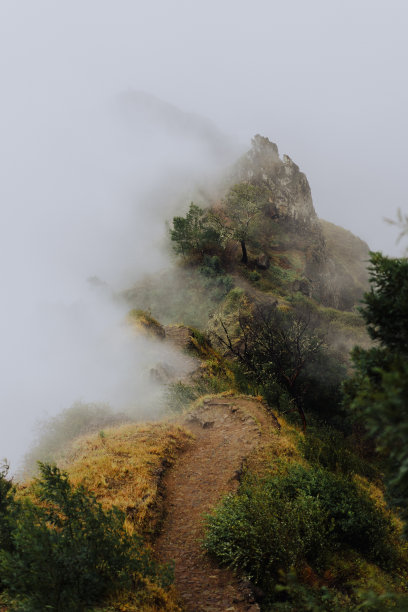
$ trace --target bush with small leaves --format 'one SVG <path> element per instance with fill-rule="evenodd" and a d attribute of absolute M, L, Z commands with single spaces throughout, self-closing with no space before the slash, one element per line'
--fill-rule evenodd
<path fill-rule="evenodd" d="M 358 488 L 351 480 L 319 468 L 308 469 L 298 465 L 289 468 L 287 473 L 261 479 L 245 480 L 237 495 L 228 495 L 217 509 L 206 518 L 205 549 L 221 563 L 242 571 L 265 590 L 272 593 L 282 574 L 307 563 L 317 569 L 323 569 L 333 551 L 343 548 L 353 549 L 368 559 L 385 567 L 392 567 L 394 560 L 394 549 L 392 541 L 392 527 L 387 516 L 364 491 Z"/>

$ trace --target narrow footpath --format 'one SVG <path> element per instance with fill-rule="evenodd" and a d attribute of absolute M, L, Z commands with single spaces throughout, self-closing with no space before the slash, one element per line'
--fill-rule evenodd
<path fill-rule="evenodd" d="M 259 608 L 247 586 L 238 580 L 230 570 L 220 568 L 205 555 L 200 544 L 203 533 L 202 519 L 226 493 L 235 491 L 238 486 L 244 460 L 258 444 L 261 436 L 260 419 L 266 419 L 259 402 L 254 399 L 219 397 L 208 400 L 204 405 L 188 415 L 184 424 L 195 436 L 195 440 L 165 477 L 166 499 L 166 517 L 156 544 L 157 555 L 163 561 L 175 560 L 175 583 L 186 610 L 190 612 L 257 612 Z"/>

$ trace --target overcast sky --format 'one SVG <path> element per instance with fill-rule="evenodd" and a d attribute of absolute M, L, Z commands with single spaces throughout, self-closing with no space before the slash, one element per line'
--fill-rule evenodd
<path fill-rule="evenodd" d="M 347 0 L 204 0 L 0 0 L 0 231 L 2 300 L 0 365 L 2 369 L 0 456 L 21 456 L 21 445 L 28 443 L 30 427 L 36 416 L 57 412 L 76 400 L 120 402 L 135 393 L 132 371 L 140 365 L 141 355 L 128 346 L 122 348 L 122 333 L 116 329 L 125 313 L 109 304 L 99 308 L 84 283 L 88 276 L 96 275 L 119 287 L 163 266 L 165 258 L 159 246 L 165 220 L 171 216 L 178 191 L 189 190 L 188 177 L 212 171 L 222 164 L 196 143 L 147 126 L 138 143 L 132 141 L 132 131 L 106 110 L 120 93 L 135 90 L 145 91 L 185 111 L 205 116 L 245 151 L 253 134 L 260 133 L 278 144 L 280 154 L 288 153 L 308 176 L 318 216 L 342 225 L 367 241 L 372 249 L 398 255 L 403 247 L 395 247 L 396 229 L 384 223 L 383 216 L 394 217 L 398 207 L 408 213 L 407 150 L 407 29 L 408 5 L 405 1 Z"/>
<path fill-rule="evenodd" d="M 178 0 L 142 1 L 138 0 L 0 1 L 1 76 L 3 121 L 7 121 L 10 112 L 22 121 L 23 131 L 10 146 L 12 153 L 34 134 L 32 123 L 38 112 L 41 130 L 47 130 L 45 109 L 60 113 L 62 122 L 64 114 L 127 89 L 143 89 L 190 111 L 201 113 L 215 121 L 220 128 L 247 143 L 257 131 L 277 142 L 281 153 L 288 153 L 308 175 L 318 214 L 351 229 L 369 242 L 372 248 L 397 253 L 394 247 L 396 231 L 383 223 L 382 216 L 394 216 L 398 206 L 407 209 L 407 96 L 408 88 L 406 80 L 408 4 L 403 0 L 311 0 L 303 1 Z"/>

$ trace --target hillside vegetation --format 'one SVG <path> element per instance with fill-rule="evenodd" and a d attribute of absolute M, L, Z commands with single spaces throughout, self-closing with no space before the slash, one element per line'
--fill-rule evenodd
<path fill-rule="evenodd" d="M 62 610 L 230 612 L 400 610 L 408 610 L 407 479 L 407 427 L 408 265 L 406 259 L 392 260 L 369 252 L 366 244 L 344 229 L 318 219 L 306 177 L 288 156 L 280 158 L 276 145 L 257 135 L 249 152 L 232 167 L 213 202 L 205 207 L 191 202 L 183 216 L 174 217 L 168 231 L 175 261 L 171 270 L 144 280 L 119 296 L 129 305 L 129 328 L 183 352 L 193 365 L 181 380 L 161 378 L 166 391 L 161 420 L 154 423 L 124 423 L 105 406 L 72 407 L 44 429 L 28 460 L 58 461 L 58 469 L 42 463 L 39 481 L 13 487 L 4 470 L 0 483 L 0 559 L 3 605 L 10 610 Z M 108 536 L 126 544 L 120 561 L 107 553 L 106 563 L 86 564 L 86 581 L 81 590 L 63 580 L 65 600 L 46 597 L 44 588 L 17 577 L 35 570 L 37 577 L 57 558 L 54 587 L 79 556 L 61 535 L 71 522 L 78 536 L 80 554 L 87 560 L 99 534 L 94 517 L 99 516 Z M 85 509 L 82 526 L 77 524 L 65 507 L 55 506 L 63 482 L 68 499 L 80 499 Z M 107 575 L 106 588 L 90 589 Z M 26 554 L 27 549 L 38 550 L 41 558 Z"/>

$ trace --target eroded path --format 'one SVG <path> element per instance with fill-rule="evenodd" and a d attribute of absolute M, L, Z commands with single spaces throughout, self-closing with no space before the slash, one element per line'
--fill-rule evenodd
<path fill-rule="evenodd" d="M 167 515 L 156 546 L 157 554 L 162 561 L 175 561 L 175 582 L 187 612 L 250 611 L 255 612 L 259 609 L 250 592 L 229 570 L 218 568 L 203 552 L 200 545 L 202 534 L 202 517 L 227 493 L 237 489 L 243 461 L 259 443 L 263 426 L 272 426 L 259 402 L 254 399 L 218 397 L 206 401 L 202 407 L 197 409 L 187 417 L 185 424 L 196 436 L 195 441 L 168 473 L 165 480 L 167 503 Z"/>

